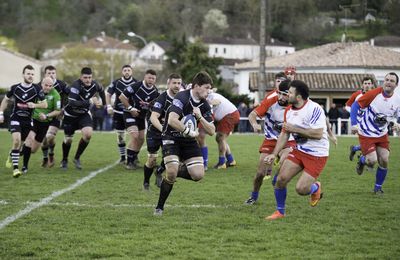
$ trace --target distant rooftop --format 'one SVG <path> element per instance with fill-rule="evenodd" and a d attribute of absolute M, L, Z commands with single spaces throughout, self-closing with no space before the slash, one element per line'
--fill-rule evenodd
<path fill-rule="evenodd" d="M 374 43 L 376 46 L 389 47 L 400 47 L 400 37 L 398 36 L 378 36 L 374 38 Z"/>
<path fill-rule="evenodd" d="M 321 46 L 305 49 L 289 54 L 273 58 L 266 58 L 266 68 L 276 68 L 281 69 L 287 66 L 295 66 L 298 68 L 319 68 L 323 67 L 336 68 L 350 67 L 375 68 L 385 68 L 396 69 L 400 68 L 400 53 L 382 47 L 372 46 L 367 43 L 330 43 Z M 259 60 L 254 60 L 252 61 L 235 65 L 235 69 L 251 69 L 258 68 L 259 64 Z"/>
<path fill-rule="evenodd" d="M 202 39 L 204 43 L 213 44 L 224 44 L 243 45 L 259 45 L 259 42 L 251 38 L 240 38 L 220 37 L 204 37 Z M 293 46 L 289 43 L 282 42 L 276 39 L 271 38 L 269 42 L 266 42 L 266 45 L 273 46 Z"/>

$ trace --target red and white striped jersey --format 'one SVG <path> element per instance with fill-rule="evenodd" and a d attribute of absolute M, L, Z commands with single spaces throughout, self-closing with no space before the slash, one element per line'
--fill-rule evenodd
<path fill-rule="evenodd" d="M 345 105 L 345 109 L 349 112 L 350 112 L 352 104 L 360 98 L 364 93 L 363 94 L 362 90 L 357 90 L 359 91 L 354 92 L 347 101 Z"/>
<path fill-rule="evenodd" d="M 364 136 L 369 137 L 380 137 L 385 135 L 388 131 L 387 127 L 390 121 L 396 121 L 400 111 L 400 96 L 396 92 L 391 96 L 387 96 L 381 87 L 374 89 L 369 91 L 360 98 L 357 101 L 363 110 L 362 114 L 358 117 L 357 121 L 358 125 L 358 133 Z"/>
<path fill-rule="evenodd" d="M 326 118 L 325 114 L 323 110 L 319 104 L 313 101 L 308 99 L 304 105 L 300 108 L 296 108 L 289 106 L 285 111 L 284 121 L 297 127 L 304 129 L 323 129 L 323 135 L 321 139 L 311 139 L 305 138 L 299 135 L 291 133 L 296 141 L 297 145 L 297 149 L 305 153 L 318 157 L 323 157 L 329 155 L 329 143 L 327 131 Z"/>

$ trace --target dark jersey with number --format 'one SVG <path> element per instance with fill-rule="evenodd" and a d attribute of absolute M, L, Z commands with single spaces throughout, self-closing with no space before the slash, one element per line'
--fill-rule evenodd
<path fill-rule="evenodd" d="M 163 92 L 155 101 L 151 110 L 160 114 L 159 120 L 162 126 L 163 125 L 165 124 L 165 116 L 167 112 L 167 111 L 171 105 L 174 98 L 173 96 L 168 95 L 168 90 L 164 92 Z M 161 132 L 151 124 L 150 120 L 149 119 L 149 124 L 148 131 L 151 132 L 156 133 L 161 135 Z"/>
<path fill-rule="evenodd" d="M 113 106 L 114 108 L 114 112 L 121 113 L 123 113 L 124 107 L 124 106 L 120 100 L 119 97 L 127 87 L 131 86 L 138 81 L 134 78 L 132 77 L 128 79 L 122 78 L 116 80 L 108 87 L 107 92 L 111 95 L 115 94 L 115 101 Z"/>
<path fill-rule="evenodd" d="M 179 115 L 179 121 L 185 116 L 193 113 L 193 107 L 198 107 L 200 110 L 203 117 L 209 122 L 213 122 L 212 113 L 211 107 L 206 100 L 195 100 L 192 95 L 190 89 L 188 89 L 178 93 L 173 100 L 171 105 L 166 113 L 165 120 L 166 123 L 163 126 L 163 136 L 179 137 L 183 137 L 180 132 L 176 130 L 166 122 L 168 122 L 169 114 L 173 112 Z"/>
<path fill-rule="evenodd" d="M 29 108 L 27 104 L 29 102 L 35 103 L 39 100 L 45 100 L 45 95 L 42 89 L 39 85 L 35 84 L 31 84 L 27 85 L 21 83 L 11 86 L 10 90 L 6 94 L 8 99 L 14 98 L 14 104 L 12 113 L 11 117 L 12 116 L 16 115 L 23 118 L 31 119 L 32 114 L 34 109 Z"/>
<path fill-rule="evenodd" d="M 103 104 L 105 104 L 105 96 L 103 87 L 95 81 L 92 81 L 92 84 L 89 86 L 85 86 L 81 80 L 79 79 L 72 84 L 69 89 L 68 103 L 64 109 L 64 114 L 68 116 L 77 117 L 84 114 L 88 112 L 90 108 L 90 100 L 97 92 L 99 95 L 102 100 Z"/>
<path fill-rule="evenodd" d="M 54 89 L 59 93 L 61 100 L 61 107 L 64 107 L 67 103 L 68 101 L 69 89 L 66 83 L 63 81 L 57 79 L 55 83 L 53 85 Z"/>
<path fill-rule="evenodd" d="M 137 82 L 131 86 L 127 87 L 122 93 L 129 99 L 129 104 L 140 111 L 138 118 L 145 119 L 147 114 L 155 100 L 159 96 L 158 89 L 154 85 L 150 87 L 146 86 L 142 80 L 141 82 Z"/>

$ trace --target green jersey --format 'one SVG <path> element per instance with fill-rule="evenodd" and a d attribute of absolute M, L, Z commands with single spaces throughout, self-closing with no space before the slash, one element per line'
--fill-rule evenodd
<path fill-rule="evenodd" d="M 46 109 L 40 108 L 38 108 L 34 109 L 32 118 L 39 121 L 43 121 L 41 120 L 40 119 L 39 114 L 42 113 L 46 115 L 51 112 L 57 110 L 61 110 L 61 99 L 59 94 L 53 87 L 49 93 L 45 94 L 45 98 L 47 101 L 48 106 Z M 47 118 L 47 119 L 42 122 L 49 122 L 53 119 L 51 118 Z"/>

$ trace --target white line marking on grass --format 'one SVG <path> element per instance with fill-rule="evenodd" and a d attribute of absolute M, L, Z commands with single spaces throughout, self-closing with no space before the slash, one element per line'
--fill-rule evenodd
<path fill-rule="evenodd" d="M 8 217 L 2 221 L 0 223 L 0 230 L 2 229 L 11 223 L 24 216 L 28 214 L 32 211 L 40 207 L 48 204 L 54 199 L 64 194 L 65 193 L 75 189 L 96 176 L 98 174 L 108 170 L 118 164 L 118 160 L 117 162 L 95 171 L 90 173 L 90 174 L 85 177 L 81 179 L 80 179 L 73 184 L 66 188 L 58 191 L 53 192 L 51 195 L 42 199 L 38 202 L 29 203 L 27 207 L 25 209 L 21 210 L 15 214 Z"/>

